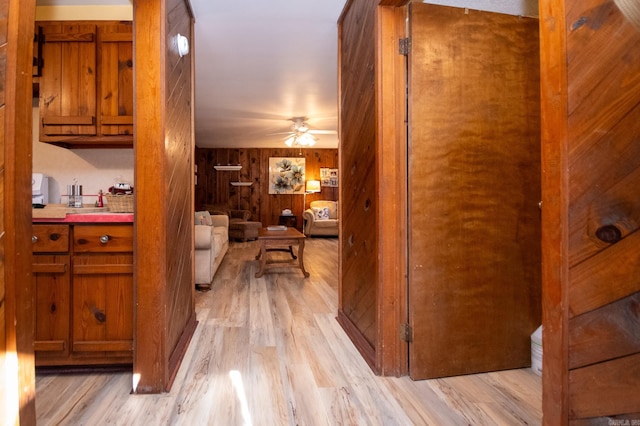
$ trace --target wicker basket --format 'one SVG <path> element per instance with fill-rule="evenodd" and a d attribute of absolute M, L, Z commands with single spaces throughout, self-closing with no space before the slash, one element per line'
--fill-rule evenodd
<path fill-rule="evenodd" d="M 105 194 L 108 209 L 112 212 L 123 213 L 130 213 L 134 212 L 134 195 L 130 194 Z"/>

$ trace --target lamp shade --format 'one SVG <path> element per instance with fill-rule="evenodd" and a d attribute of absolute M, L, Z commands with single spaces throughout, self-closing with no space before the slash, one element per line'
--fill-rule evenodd
<path fill-rule="evenodd" d="M 321 181 L 315 180 L 310 180 L 306 181 L 306 192 L 312 193 L 321 191 L 320 182 Z"/>

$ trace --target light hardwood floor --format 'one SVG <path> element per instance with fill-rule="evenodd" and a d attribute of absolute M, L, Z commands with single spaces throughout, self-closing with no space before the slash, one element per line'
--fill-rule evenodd
<path fill-rule="evenodd" d="M 212 291 L 196 293 L 196 310 L 199 323 L 171 391 L 160 395 L 130 395 L 132 373 L 37 375 L 37 416 L 39 425 L 281 425 L 535 425 L 541 423 L 541 379 L 528 369 L 524 369 L 415 382 L 408 378 L 378 377 L 373 374 L 335 320 L 337 309 L 337 239 L 307 239 L 305 265 L 311 276 L 305 280 L 300 270 L 289 269 L 255 278 L 257 242 L 233 243 L 215 278 Z"/>

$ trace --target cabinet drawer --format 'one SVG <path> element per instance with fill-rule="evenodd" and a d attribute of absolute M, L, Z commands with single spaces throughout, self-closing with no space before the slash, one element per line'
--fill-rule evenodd
<path fill-rule="evenodd" d="M 35 224 L 32 226 L 33 238 L 32 236 L 33 247 L 32 251 L 35 253 L 59 253 L 68 252 L 69 248 L 69 226 L 60 224 Z"/>
<path fill-rule="evenodd" d="M 73 249 L 75 253 L 100 252 L 133 252 L 133 229 L 132 225 L 79 225 L 74 227 Z"/>

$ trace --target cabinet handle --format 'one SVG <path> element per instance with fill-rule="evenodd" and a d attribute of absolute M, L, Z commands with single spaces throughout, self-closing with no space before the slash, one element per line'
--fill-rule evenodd
<path fill-rule="evenodd" d="M 36 243 L 38 241 L 38 237 L 35 235 L 33 235 L 32 238 L 32 243 Z"/>
<path fill-rule="evenodd" d="M 110 239 L 108 235 L 103 235 L 100 237 L 100 241 L 103 245 L 104 244 L 108 243 L 109 239 Z"/>

